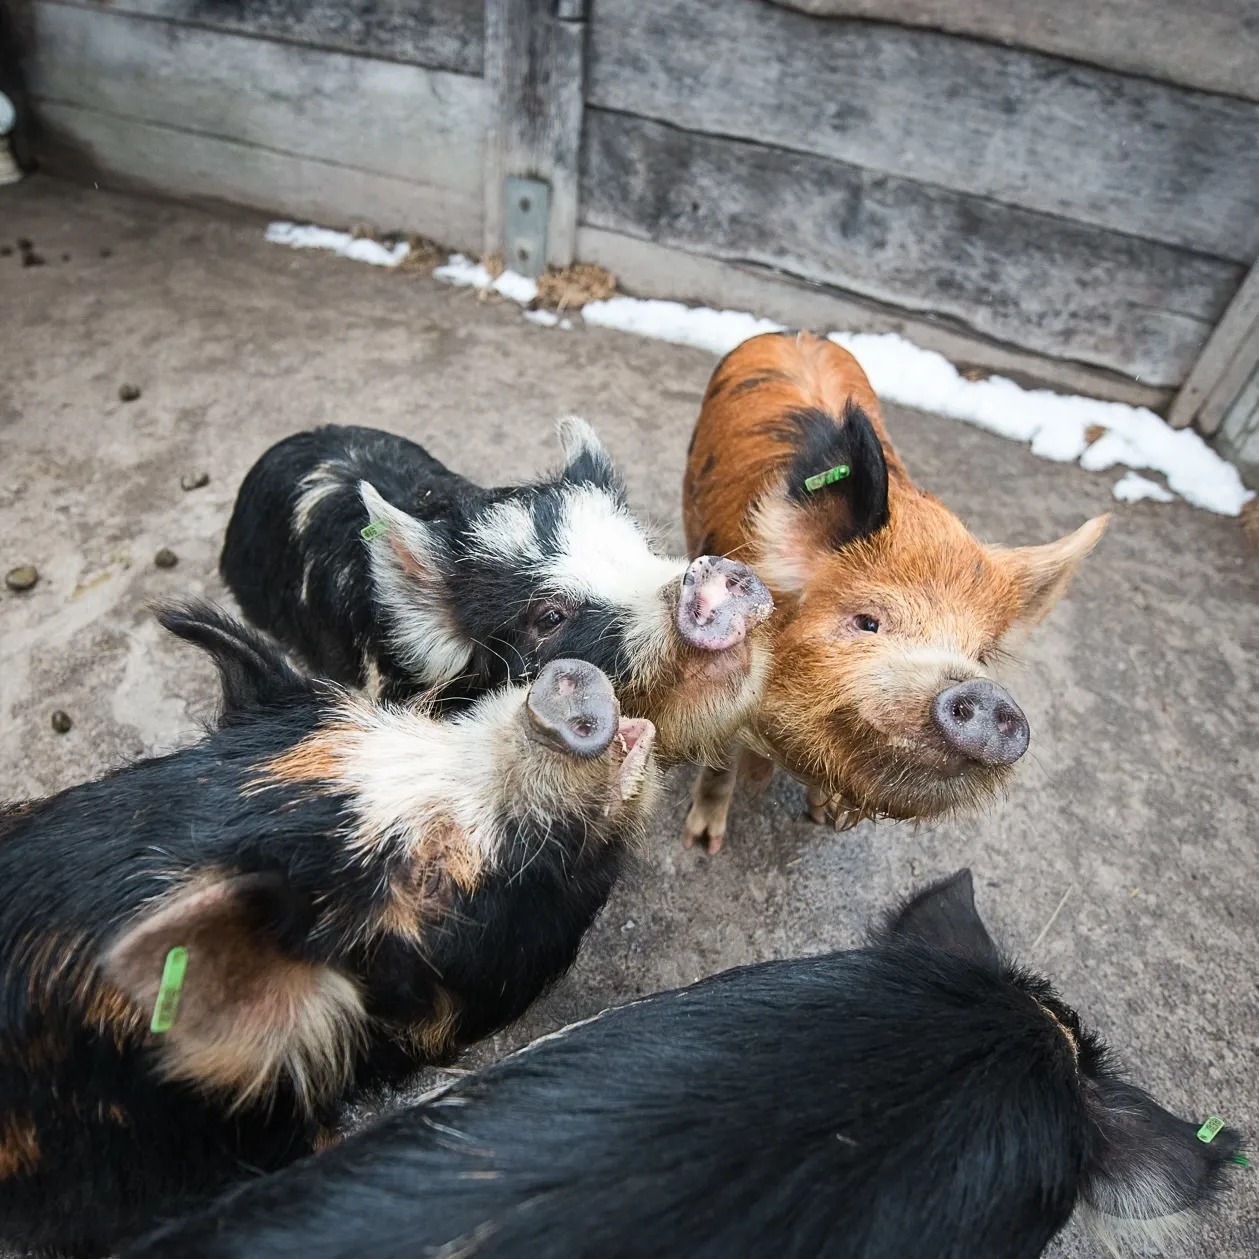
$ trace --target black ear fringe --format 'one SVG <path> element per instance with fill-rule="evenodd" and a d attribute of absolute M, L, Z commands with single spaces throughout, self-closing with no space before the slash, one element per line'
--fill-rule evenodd
<path fill-rule="evenodd" d="M 307 698 L 315 692 L 314 682 L 295 671 L 276 646 L 257 631 L 248 628 L 215 606 L 200 600 L 166 604 L 157 609 L 157 618 L 163 628 L 206 651 L 212 658 L 219 672 L 222 689 L 220 724 L 227 724 L 234 715 L 258 708 L 278 705 L 295 698 Z"/>
<path fill-rule="evenodd" d="M 794 412 L 787 418 L 794 430 L 792 441 L 797 450 L 787 470 L 788 497 L 803 507 L 841 502 L 848 509 L 840 514 L 829 540 L 836 549 L 885 527 L 889 518 L 887 465 L 882 445 L 871 421 L 862 408 L 849 399 L 841 423 L 824 411 L 811 408 Z M 845 464 L 851 471 L 843 478 L 811 491 L 805 486 L 808 479 Z"/>

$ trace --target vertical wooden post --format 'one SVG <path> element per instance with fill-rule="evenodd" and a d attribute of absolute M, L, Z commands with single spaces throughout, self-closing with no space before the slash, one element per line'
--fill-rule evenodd
<path fill-rule="evenodd" d="M 491 96 L 491 117 L 486 153 L 485 190 L 485 253 L 506 253 L 505 183 L 510 177 L 542 180 L 550 187 L 545 263 L 567 267 L 575 257 L 578 198 L 578 168 L 584 98 L 586 0 L 486 0 L 485 75 Z M 517 260 L 504 256 L 507 266 L 536 273 L 542 268 L 542 259 Z"/>

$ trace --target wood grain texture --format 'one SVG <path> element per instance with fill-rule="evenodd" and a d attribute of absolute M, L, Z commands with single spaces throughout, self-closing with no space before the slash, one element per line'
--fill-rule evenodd
<path fill-rule="evenodd" d="M 92 178 L 107 187 L 139 188 L 181 198 L 208 198 L 232 202 L 309 221 L 330 224 L 367 223 L 420 232 L 462 249 L 475 249 L 481 238 L 481 198 L 332 163 L 280 153 L 249 144 L 207 136 L 72 105 L 45 101 L 39 109 L 45 139 L 40 158 L 52 172 Z"/>
<path fill-rule="evenodd" d="M 155 16 L 179 23 L 361 54 L 480 76 L 483 62 L 484 0 L 86 0 L 87 7 L 103 11 Z"/>
<path fill-rule="evenodd" d="M 780 6 L 819 16 L 868 19 L 936 29 L 1050 53 L 1080 61 L 1213 92 L 1259 100 L 1259 13 L 1253 0 L 769 0 Z"/>
<path fill-rule="evenodd" d="M 1259 362 L 1252 366 L 1251 373 L 1225 415 L 1215 443 L 1222 453 L 1237 465 L 1245 483 L 1252 488 L 1259 488 Z"/>
<path fill-rule="evenodd" d="M 1196 422 L 1205 433 L 1214 432 L 1228 407 L 1259 360 L 1259 266 L 1258 262 L 1243 280 L 1193 366 L 1169 411 L 1168 422 L 1174 427 L 1184 427 Z"/>
<path fill-rule="evenodd" d="M 587 109 L 582 175 L 582 223 L 730 261 L 750 261 L 910 311 L 934 313 L 999 342 L 1124 373 L 1154 387 L 1173 387 L 1182 381 L 1240 280 L 1243 269 L 1233 264 L 860 169 L 851 165 L 756 144 L 703 135 L 603 110 Z"/>
<path fill-rule="evenodd" d="M 351 167 L 445 189 L 473 199 L 480 195 L 486 122 L 485 84 L 480 78 L 84 9 L 38 0 L 32 7 L 35 35 L 31 72 L 33 94 L 39 99 L 73 105 Z"/>
<path fill-rule="evenodd" d="M 619 289 L 633 295 L 674 300 L 721 309 L 749 310 L 792 327 L 823 333 L 835 330 L 900 334 L 922 347 L 937 351 L 961 368 L 1003 375 L 1029 387 L 1043 387 L 1142 406 L 1162 412 L 1171 400 L 1171 391 L 1146 386 L 1118 374 L 1034 353 L 984 338 L 928 313 L 915 315 L 833 288 L 805 282 L 754 264 L 719 261 L 604 229 L 582 226 L 578 232 L 578 258 L 605 266 L 617 277 Z"/>
<path fill-rule="evenodd" d="M 485 253 L 503 251 L 504 179 L 515 175 L 545 180 L 550 186 L 547 262 L 566 267 L 574 258 L 578 211 L 578 178 L 584 96 L 585 22 L 559 19 L 553 0 L 486 0 L 486 43 L 485 76 L 491 102 L 485 164 Z"/>
<path fill-rule="evenodd" d="M 1249 264 L 1259 253 L 1259 106 L 932 32 L 861 22 L 817 19 L 752 0 L 599 0 L 592 26 L 588 100 L 594 106 L 656 119 L 695 131 L 752 139 L 1150 239 Z"/>

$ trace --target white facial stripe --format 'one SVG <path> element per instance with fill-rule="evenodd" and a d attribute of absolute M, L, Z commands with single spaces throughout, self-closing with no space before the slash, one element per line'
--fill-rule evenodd
<path fill-rule="evenodd" d="M 624 632 L 627 649 L 640 668 L 650 671 L 670 650 L 673 632 L 662 597 L 664 586 L 681 581 L 687 562 L 655 555 L 641 526 L 606 493 L 589 486 L 568 488 L 565 494 L 562 521 L 556 541 L 556 553 L 538 566 L 539 574 L 550 588 L 576 601 L 596 601 L 622 610 L 625 615 Z"/>
<path fill-rule="evenodd" d="M 544 559 L 539 571 L 556 589 L 579 599 L 596 599 L 615 606 L 630 606 L 646 597 L 654 600 L 663 586 L 680 579 L 686 568 L 685 561 L 665 558 L 654 554 L 640 525 L 606 493 L 590 486 L 577 486 L 565 491 L 562 522 L 556 542 L 556 553 Z"/>
<path fill-rule="evenodd" d="M 533 519 L 526 504 L 518 499 L 509 499 L 494 505 L 478 518 L 470 531 L 471 549 L 475 554 L 490 560 L 504 560 L 534 563 L 541 560 L 542 556 Z"/>
<path fill-rule="evenodd" d="M 347 484 L 349 474 L 347 469 L 336 461 L 330 460 L 321 462 L 300 481 L 301 491 L 294 508 L 292 520 L 293 532 L 301 538 L 309 527 L 313 516 L 324 500 Z"/>
<path fill-rule="evenodd" d="M 515 744 L 513 727 L 525 694 L 521 689 L 499 692 L 460 717 L 441 723 L 418 712 L 374 706 L 350 699 L 343 710 L 349 726 L 342 742 L 343 783 L 353 794 L 359 814 L 359 836 L 365 852 L 399 832 L 419 836 L 431 828 L 453 821 L 485 860 L 493 861 L 502 839 L 502 790 L 495 749 Z"/>

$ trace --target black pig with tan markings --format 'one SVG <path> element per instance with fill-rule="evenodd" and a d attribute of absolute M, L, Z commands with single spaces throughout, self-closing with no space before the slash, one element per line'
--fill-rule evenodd
<path fill-rule="evenodd" d="M 557 425 L 566 460 L 560 472 L 529 483 L 486 489 L 453 472 L 413 441 L 370 428 L 330 426 L 292 435 L 267 450 L 245 476 L 226 534 L 220 570 L 248 620 L 275 637 L 320 675 L 397 700 L 425 691 L 450 705 L 531 676 L 549 660 L 566 657 L 588 660 L 609 675 L 625 713 L 650 719 L 659 730 L 657 753 L 664 760 L 701 760 L 719 754 L 755 709 L 770 664 L 763 625 L 774 609 L 768 590 L 745 564 L 707 555 L 691 561 L 661 556 L 627 506 L 625 492 L 606 451 L 586 422 L 571 416 Z"/>
<path fill-rule="evenodd" d="M 196 745 L 45 799 L 6 806 L 0 818 L 0 962 L 0 1238 L 15 1245 L 85 1255 L 102 1254 L 160 1214 L 182 1210 L 248 1172 L 274 1169 L 313 1150 L 344 1097 L 438 1060 L 509 1023 L 568 968 L 642 826 L 657 790 L 650 721 L 621 718 L 607 678 L 587 662 L 552 660 L 530 686 L 500 689 L 448 722 L 297 676 L 263 638 L 211 609 L 195 606 L 162 614 L 168 628 L 211 652 L 223 677 L 224 707 L 218 726 Z"/>

